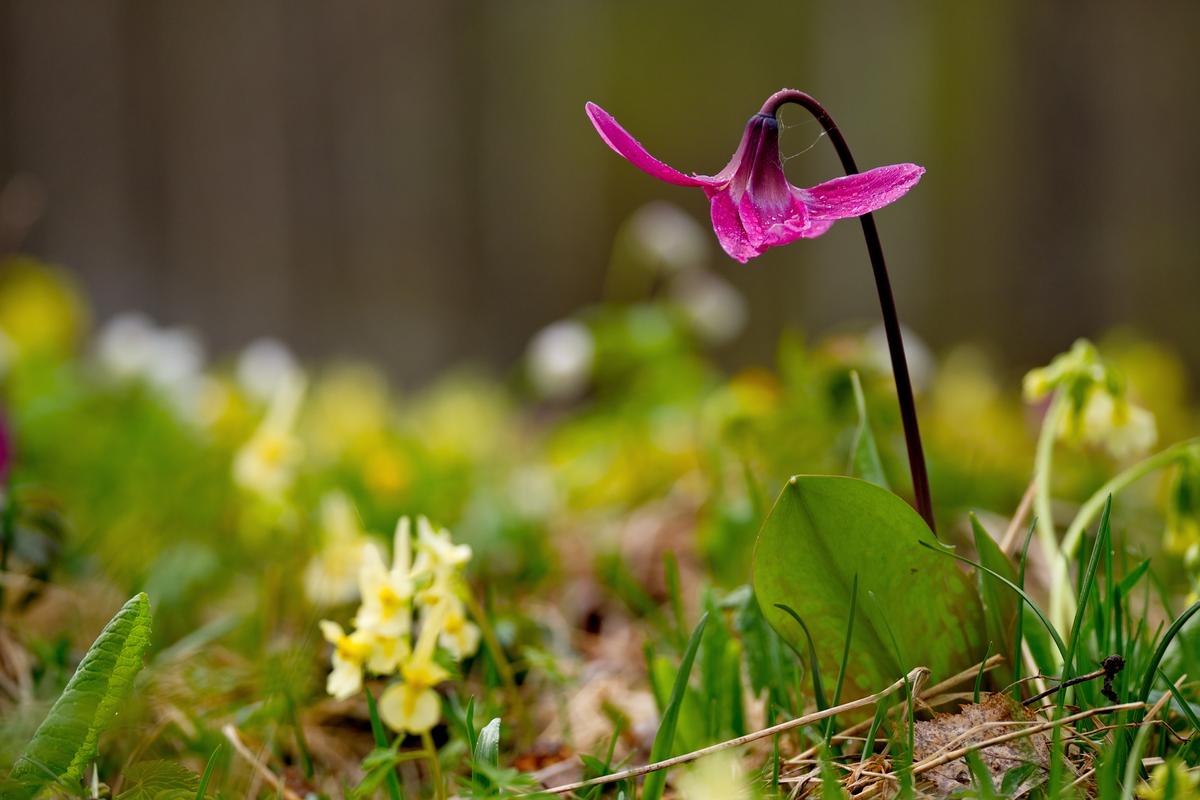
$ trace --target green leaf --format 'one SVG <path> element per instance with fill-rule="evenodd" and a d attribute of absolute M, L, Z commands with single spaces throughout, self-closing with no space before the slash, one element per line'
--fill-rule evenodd
<path fill-rule="evenodd" d="M 656 762 L 670 757 L 680 710 L 686 695 L 691 672 L 708 619 L 707 612 L 701 618 L 692 634 L 675 678 L 670 698 L 651 749 L 650 762 Z M 648 775 L 644 782 L 642 796 L 643 800 L 660 800 L 665 786 L 666 770 L 659 770 Z"/>
<path fill-rule="evenodd" d="M 878 601 L 860 609 L 853 633 L 846 699 L 863 696 L 888 684 L 918 665 L 930 668 L 936 681 L 977 663 L 984 650 L 984 620 L 979 600 L 967 577 L 953 563 L 920 545 L 941 546 L 918 514 L 900 498 L 879 487 L 857 479 L 832 476 L 797 476 L 789 480 L 759 535 L 755 555 L 754 586 L 765 616 L 785 640 L 799 647 L 803 635 L 798 625 L 778 606 L 786 605 L 802 616 L 811 631 L 822 671 L 834 675 L 840 664 L 851 601 L 853 575 L 859 574 L 859 593 L 871 593 Z M 890 646 L 889 626 L 897 641 L 899 654 Z"/>
<path fill-rule="evenodd" d="M 859 420 L 852 445 L 850 470 L 851 474 L 885 489 L 889 487 L 867 414 L 865 398 L 857 371 L 851 371 L 850 376 Z"/>
<path fill-rule="evenodd" d="M 207 763 L 195 795 L 195 800 L 205 800 L 208 785 L 215 770 L 217 762 L 223 747 L 223 742 L 214 749 Z"/>
<path fill-rule="evenodd" d="M 474 762 L 478 765 L 488 764 L 494 767 L 499 765 L 499 748 L 501 721 L 498 717 L 493 719 L 479 732 L 474 751 Z"/>
<path fill-rule="evenodd" d="M 80 781 L 88 764 L 96 756 L 99 736 L 111 721 L 140 668 L 150 639 L 151 617 L 147 594 L 141 593 L 128 601 L 106 626 L 83 658 L 74 674 L 12 769 L 11 778 L 23 785 L 30 797 L 53 780 L 73 785 Z"/>
<path fill-rule="evenodd" d="M 1005 655 L 1007 660 L 1013 652 L 1018 612 L 1018 596 L 1002 582 L 981 569 L 977 574 L 977 583 L 984 610 L 988 639 L 996 645 L 994 650 Z M 1017 583 L 1019 579 L 1016 567 L 978 520 L 973 512 L 970 518 L 978 560 L 983 566 L 1002 576 L 1012 583 Z M 1012 669 L 1007 663 L 998 668 L 997 682 L 1006 685 L 1011 681 Z"/>

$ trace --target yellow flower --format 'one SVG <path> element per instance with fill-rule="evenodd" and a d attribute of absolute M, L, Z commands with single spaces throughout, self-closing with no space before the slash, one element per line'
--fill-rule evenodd
<path fill-rule="evenodd" d="M 454 605 L 449 605 L 439 640 L 439 644 L 456 660 L 461 660 L 474 654 L 478 649 L 480 638 L 480 631 L 478 627 L 467 619 L 461 602 L 454 598 Z"/>
<path fill-rule="evenodd" d="M 408 636 L 412 625 L 412 602 L 415 589 L 411 561 L 410 521 L 405 517 L 399 520 L 394 537 L 393 562 L 390 570 L 384 563 L 383 557 L 376 548 L 369 549 L 359 573 L 359 586 L 362 604 L 355 618 L 356 627 L 367 630 L 379 636 L 390 637 Z"/>
<path fill-rule="evenodd" d="M 381 695 L 379 701 L 380 718 L 393 730 L 418 734 L 428 732 L 441 718 L 441 705 L 434 687 L 449 677 L 449 673 L 433 660 L 437 644 L 445 617 L 444 612 L 435 609 L 425 617 L 416 646 L 411 655 L 401 663 L 400 672 L 402 681 L 389 686 Z"/>
<path fill-rule="evenodd" d="M 392 675 L 398 670 L 402 662 L 410 656 L 411 650 L 407 636 L 401 637 L 394 637 L 371 635 L 371 652 L 366 664 L 368 670 L 377 675 Z"/>
<path fill-rule="evenodd" d="M 1070 350 L 1055 357 L 1048 366 L 1032 370 L 1024 377 L 1023 390 L 1026 400 L 1033 401 L 1049 395 L 1054 390 L 1082 382 L 1099 382 L 1105 380 L 1106 370 L 1094 345 L 1086 339 L 1080 339 L 1075 342 Z"/>
<path fill-rule="evenodd" d="M 87 322 L 88 312 L 81 293 L 67 272 L 26 257 L 14 257 L 0 262 L 0 330 L 4 343 L 11 352 L 4 354 L 18 357 L 37 354 L 59 356 L 66 355 L 75 345 Z"/>
<path fill-rule="evenodd" d="M 1086 340 L 1078 340 L 1068 353 L 1057 356 L 1048 366 L 1030 371 L 1024 378 L 1024 392 L 1027 400 L 1036 400 L 1052 392 L 1057 392 L 1063 406 L 1056 433 L 1059 440 L 1071 444 L 1105 448 L 1117 459 L 1126 459 L 1143 453 L 1152 447 L 1157 438 L 1157 429 L 1154 417 L 1149 411 L 1132 403 L 1123 380 L 1114 370 L 1101 360 L 1094 346 Z"/>
<path fill-rule="evenodd" d="M 362 688 L 362 672 L 364 664 L 372 653 L 372 642 L 370 636 L 358 631 L 348 634 L 335 622 L 323 620 L 319 623 L 324 639 L 335 646 L 332 656 L 332 669 L 327 680 L 327 692 L 338 699 L 344 699 L 357 693 Z"/>
<path fill-rule="evenodd" d="M 1150 412 L 1129 402 L 1126 398 L 1112 394 L 1106 387 L 1092 386 L 1080 413 L 1073 416 L 1080 440 L 1088 445 L 1105 447 L 1114 458 L 1126 459 L 1145 453 L 1153 446 L 1157 438 L 1157 430 L 1154 417 Z M 1072 416 L 1066 415 L 1064 422 Z"/>
<path fill-rule="evenodd" d="M 281 384 L 262 422 L 251 438 L 236 455 L 234 463 L 234 480 L 240 487 L 264 497 L 277 498 L 290 488 L 303 453 L 303 448 L 293 431 L 304 389 L 303 379 L 298 378 Z"/>
<path fill-rule="evenodd" d="M 1170 760 L 1155 767 L 1148 782 L 1143 783 L 1137 788 L 1136 795 L 1143 800 L 1200 800 L 1197 778 L 1190 772 L 1185 764 L 1175 760 Z"/>
<path fill-rule="evenodd" d="M 720 753 L 700 760 L 690 769 L 675 778 L 680 797 L 684 800 L 749 800 L 751 795 L 743 767 L 737 757 L 730 753 Z"/>
<path fill-rule="evenodd" d="M 350 602 L 359 596 L 358 580 L 361 568 L 370 556 L 367 551 L 375 547 L 362 529 L 351 503 L 343 493 L 335 492 L 326 496 L 321 503 L 321 527 L 325 540 L 323 547 L 309 562 L 304 572 L 304 588 L 309 600 L 320 607 Z"/>

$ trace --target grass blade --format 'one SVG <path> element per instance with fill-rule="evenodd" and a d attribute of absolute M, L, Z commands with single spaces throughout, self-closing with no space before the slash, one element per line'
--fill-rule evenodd
<path fill-rule="evenodd" d="M 1112 500 L 1111 495 L 1105 503 L 1100 522 L 1097 537 L 1082 578 L 1076 612 L 1071 631 L 1066 655 L 1064 657 L 1063 669 L 1057 703 L 1057 710 L 1060 715 L 1065 706 L 1067 694 L 1066 684 L 1074 675 L 1074 661 L 1082 631 L 1087 606 L 1091 595 L 1091 591 L 1102 555 L 1108 549 L 1111 536 L 1110 517 Z"/>
<path fill-rule="evenodd" d="M 815 699 L 818 710 L 823 710 L 829 707 L 826 701 L 814 643 L 807 625 L 795 610 L 785 604 L 778 604 L 776 606 L 793 618 L 800 626 L 806 638 L 808 646 L 808 659 L 811 672 Z"/>
<path fill-rule="evenodd" d="M 848 665 L 856 612 L 858 584 L 858 577 L 856 573 L 853 579 L 851 597 L 842 657 L 835 685 L 832 701 L 833 706 L 839 705 Z M 828 749 L 833 735 L 836 717 L 831 717 L 826 721 L 824 736 L 825 747 Z"/>
<path fill-rule="evenodd" d="M 215 748 L 208 761 L 200 781 L 196 795 L 196 800 L 204 800 L 206 795 L 206 791 L 216 766 L 218 757 L 223 749 L 223 741 Z"/>
<path fill-rule="evenodd" d="M 386 749 L 390 746 L 387 740 L 387 736 L 382 722 L 379 716 L 376 702 L 372 691 L 366 687 L 365 692 L 372 731 L 376 746 L 381 749 Z M 394 768 L 389 768 L 386 783 L 390 800 L 403 800 L 400 784 Z"/>
<path fill-rule="evenodd" d="M 1032 598 L 1019 586 L 998 573 L 978 563 L 943 548 L 936 547 L 927 542 L 921 541 L 920 545 L 984 571 L 1002 582 L 1018 594 L 1044 625 L 1059 652 L 1061 657 L 1065 660 L 1067 655 L 1067 647 L 1054 627 L 1044 613 Z"/>
<path fill-rule="evenodd" d="M 693 664 L 708 620 L 708 615 L 705 613 L 692 633 L 675 679 L 670 698 L 665 710 L 651 750 L 650 761 L 655 762 L 663 760 L 671 755 L 679 713 L 685 697 Z M 643 786 L 642 800 L 660 800 L 665 787 L 666 771 L 662 770 L 648 775 Z"/>

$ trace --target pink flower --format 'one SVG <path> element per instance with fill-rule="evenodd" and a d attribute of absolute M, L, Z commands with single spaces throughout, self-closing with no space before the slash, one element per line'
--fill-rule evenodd
<path fill-rule="evenodd" d="M 766 107 L 748 121 L 741 143 L 729 163 L 716 176 L 687 175 L 654 158 L 613 117 L 593 102 L 586 103 L 586 112 L 602 139 L 617 153 L 649 175 L 672 184 L 702 188 L 710 200 L 713 228 L 721 245 L 730 256 L 743 263 L 772 247 L 821 235 L 838 219 L 862 216 L 896 201 L 918 182 L 925 169 L 914 164 L 891 165 L 834 179 L 805 190 L 791 185 L 785 176 L 779 150 L 779 126 L 771 100 Z"/>

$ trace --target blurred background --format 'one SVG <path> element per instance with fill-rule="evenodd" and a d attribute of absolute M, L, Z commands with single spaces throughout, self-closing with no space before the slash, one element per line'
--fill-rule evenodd
<path fill-rule="evenodd" d="M 1197 148 L 1200 3 L 1095 3 L 1084 13 L 1075 4 L 1026 2 L 829 3 L 627 2 L 167 2 L 0 2 L 0 250 L 28 252 L 74 270 L 101 320 L 137 308 L 166 324 L 192 326 L 220 353 L 264 335 L 281 337 L 306 357 L 349 355 L 378 360 L 404 382 L 423 382 L 451 362 L 511 365 L 535 330 L 603 297 L 617 230 L 636 210 L 657 199 L 676 203 L 707 228 L 705 197 L 649 179 L 606 149 L 583 116 L 584 101 L 598 101 L 660 157 L 685 171 L 714 172 L 728 160 L 746 119 L 771 91 L 789 85 L 821 98 L 838 120 L 863 167 L 913 160 L 929 170 L 917 190 L 878 216 L 903 318 L 934 349 L 964 340 L 984 342 L 1013 372 L 1042 362 L 1075 339 L 1127 323 L 1180 349 L 1194 370 L 1200 363 L 1195 313 L 1200 292 L 1200 152 Z M 778 249 L 743 267 L 723 257 L 707 229 L 705 259 L 748 300 L 749 324 L 721 355 L 731 366 L 769 361 L 783 325 L 814 335 L 875 320 L 876 299 L 857 224 L 843 222 L 821 239 Z M 784 116 L 788 176 L 804 186 L 838 175 L 838 164 L 815 124 L 795 110 Z"/>

